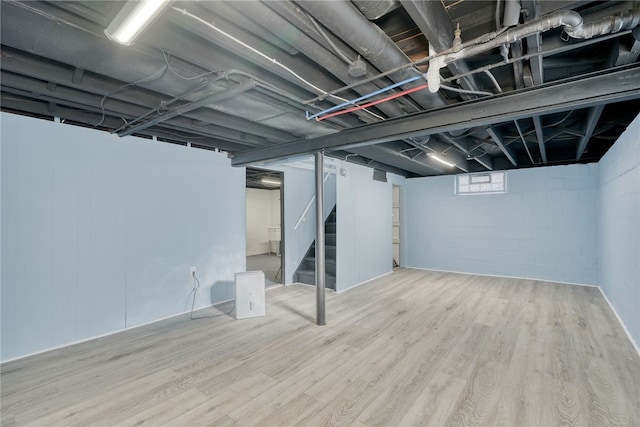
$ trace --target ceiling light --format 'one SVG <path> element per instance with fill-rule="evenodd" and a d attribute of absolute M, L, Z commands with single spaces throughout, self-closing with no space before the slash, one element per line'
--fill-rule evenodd
<path fill-rule="evenodd" d="M 432 153 L 428 153 L 427 156 L 441 163 L 450 167 L 455 167 L 456 165 L 447 161 L 444 160 L 437 155 Z"/>
<path fill-rule="evenodd" d="M 130 45 L 141 32 L 170 4 L 171 0 L 128 0 L 104 32 L 108 38 L 124 45 Z"/>
<path fill-rule="evenodd" d="M 276 185 L 280 185 L 282 181 L 274 179 L 270 178 L 262 178 L 261 181 L 263 184 Z"/>

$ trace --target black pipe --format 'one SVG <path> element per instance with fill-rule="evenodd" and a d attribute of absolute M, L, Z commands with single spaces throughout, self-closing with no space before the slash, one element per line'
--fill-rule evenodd
<path fill-rule="evenodd" d="M 259 22 L 273 34 L 278 37 L 282 37 L 285 32 L 289 41 L 287 42 L 346 84 L 350 84 L 358 80 L 349 75 L 347 67 L 334 53 L 329 51 L 310 37 L 262 3 L 256 2 L 250 7 L 244 7 L 243 3 L 238 3 L 235 7 L 232 2 L 231 6 L 238 8 L 241 13 L 252 21 Z M 395 103 L 388 103 L 377 107 L 389 117 L 394 117 L 404 114 L 403 110 Z M 372 92 L 380 88 L 371 82 L 358 88 L 357 93 L 361 95 Z M 239 27 L 245 25 L 246 20 L 238 22 Z M 224 8 L 219 12 L 216 7 L 216 12 L 224 13 Z M 367 75 L 373 75 L 370 71 Z"/>

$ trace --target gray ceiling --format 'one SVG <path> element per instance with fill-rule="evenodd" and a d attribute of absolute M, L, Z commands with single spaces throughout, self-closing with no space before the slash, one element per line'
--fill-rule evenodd
<path fill-rule="evenodd" d="M 104 31 L 124 3 L 112 1 L 1 1 L 1 110 L 62 121 L 125 135 L 154 136 L 161 141 L 227 151 L 236 166 L 323 150 L 329 155 L 407 176 L 420 176 L 598 161 L 640 110 L 640 6 L 635 2 L 502 0 L 497 11 L 495 1 L 346 0 L 338 1 L 175 1 L 132 46 L 121 46 L 105 38 Z M 347 107 L 370 103 L 374 105 L 317 121 L 306 117 L 411 78 L 416 79 Z M 448 61 L 439 72 L 444 87 L 434 94 L 423 87 L 428 66 L 429 44 Z M 454 24 L 460 24 L 463 49 L 457 53 L 452 49 Z M 559 20 L 552 28 L 541 28 L 539 18 L 548 14 Z M 355 78 L 349 73 L 365 65 L 367 73 Z M 575 27 L 576 16 L 584 18 L 584 27 Z M 505 28 L 510 15 L 519 24 Z M 395 98 L 376 104 L 377 99 L 396 94 Z M 456 167 L 436 161 L 439 157 Z"/>

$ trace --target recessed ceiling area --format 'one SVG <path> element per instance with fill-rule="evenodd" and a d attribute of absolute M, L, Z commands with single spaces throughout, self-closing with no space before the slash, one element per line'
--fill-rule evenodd
<path fill-rule="evenodd" d="M 236 166 L 324 151 L 329 156 L 410 177 L 598 161 L 640 110 L 640 7 L 633 1 L 431 1 L 409 0 L 361 1 L 173 1 L 128 47 L 110 40 L 104 33 L 126 3 L 118 1 L 27 1 L 5 0 L 1 2 L 1 110 L 95 128 L 123 136 L 131 134 L 227 152 Z"/>
<path fill-rule="evenodd" d="M 252 167 L 246 167 L 246 187 L 249 188 L 271 190 L 280 189 L 282 182 L 281 177 L 281 173 L 275 171 L 260 169 Z"/>

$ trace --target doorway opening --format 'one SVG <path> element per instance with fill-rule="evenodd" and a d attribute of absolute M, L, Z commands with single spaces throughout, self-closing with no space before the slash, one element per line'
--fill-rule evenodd
<path fill-rule="evenodd" d="M 247 167 L 246 172 L 246 257 L 247 272 L 259 270 L 264 271 L 266 288 L 283 284 L 284 256 L 284 173 L 279 171 Z"/>

